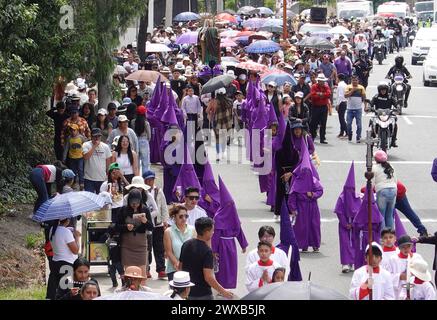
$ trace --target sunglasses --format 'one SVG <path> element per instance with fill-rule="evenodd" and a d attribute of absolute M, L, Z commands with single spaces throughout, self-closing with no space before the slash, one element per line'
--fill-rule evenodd
<path fill-rule="evenodd" d="M 188 219 L 189 215 L 187 214 L 183 215 L 179 215 L 178 218 L 181 219 Z"/>
<path fill-rule="evenodd" d="M 270 85 L 267 86 L 270 88 L 274 88 L 274 86 Z"/>
<path fill-rule="evenodd" d="M 198 196 L 188 196 L 187 198 L 190 200 L 199 200 L 200 197 Z"/>

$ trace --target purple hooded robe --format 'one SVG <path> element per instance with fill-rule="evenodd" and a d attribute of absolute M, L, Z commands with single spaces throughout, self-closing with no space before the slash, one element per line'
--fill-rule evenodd
<path fill-rule="evenodd" d="M 201 183 L 202 187 L 201 192 L 201 197 L 198 203 L 199 206 L 205 210 L 210 218 L 213 218 L 220 206 L 220 193 L 219 189 L 216 184 L 215 181 L 211 166 L 209 162 L 207 162 L 204 167 L 205 167 L 203 178 Z M 211 203 L 205 200 L 205 195 L 209 195 L 212 201 Z"/>

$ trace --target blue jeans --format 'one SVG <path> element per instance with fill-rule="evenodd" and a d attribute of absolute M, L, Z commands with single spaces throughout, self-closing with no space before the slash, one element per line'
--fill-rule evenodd
<path fill-rule="evenodd" d="M 100 188 L 103 183 L 103 181 L 94 181 L 85 179 L 84 182 L 84 190 L 90 192 L 98 194 L 100 193 Z"/>
<path fill-rule="evenodd" d="M 49 199 L 49 196 L 48 187 L 44 179 L 43 169 L 41 168 L 34 168 L 31 172 L 29 178 L 30 181 L 32 185 L 37 193 L 38 197 L 34 204 L 34 214 L 45 201 Z"/>
<path fill-rule="evenodd" d="M 139 158 L 141 161 L 141 165 L 142 173 L 146 172 L 146 171 L 150 170 L 150 151 L 149 142 L 146 137 L 143 136 L 138 138 L 139 144 Z"/>
<path fill-rule="evenodd" d="M 383 217 L 382 226 L 380 227 L 384 228 L 387 227 L 394 228 L 394 224 L 393 211 L 395 207 L 396 199 L 396 188 L 386 188 L 381 190 L 376 193 L 376 199 L 377 205 Z"/>
<path fill-rule="evenodd" d="M 358 141 L 361 137 L 362 125 L 362 109 L 352 110 L 348 109 L 346 118 L 347 124 L 347 131 L 349 139 L 352 139 L 352 123 L 354 118 L 355 118 L 357 127 L 357 133 L 356 131 Z"/>
<path fill-rule="evenodd" d="M 420 219 L 411 207 L 408 200 L 406 194 L 403 198 L 396 201 L 395 208 L 406 216 L 414 226 L 417 229 L 418 233 L 421 233 L 427 230 L 425 227 L 422 223 Z"/>
<path fill-rule="evenodd" d="M 84 184 L 84 160 L 83 158 L 77 159 L 73 159 L 69 158 L 67 159 L 69 168 L 75 173 L 79 180 L 79 184 L 82 185 Z"/>

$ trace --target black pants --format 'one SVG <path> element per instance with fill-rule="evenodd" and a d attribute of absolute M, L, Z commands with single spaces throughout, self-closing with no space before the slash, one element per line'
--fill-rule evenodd
<path fill-rule="evenodd" d="M 157 273 L 165 271 L 164 244 L 163 240 L 164 234 L 164 227 L 154 227 L 152 234 L 149 241 L 149 234 L 148 237 L 148 243 L 153 245 L 148 245 L 149 263 L 148 271 L 150 270 L 150 266 L 152 261 L 152 246 L 153 248 L 153 253 L 156 263 L 156 271 Z"/>
<path fill-rule="evenodd" d="M 338 107 L 338 113 L 340 125 L 340 135 L 346 134 L 347 132 L 347 125 L 345 120 L 345 116 L 347 105 L 347 103 L 345 102 L 341 102 Z"/>
<path fill-rule="evenodd" d="M 67 280 L 62 278 L 66 275 L 73 276 L 73 264 L 70 263 L 65 261 L 52 261 L 51 266 L 50 268 L 50 261 L 49 259 L 49 263 L 50 273 L 49 278 L 47 286 L 47 292 L 46 296 L 48 300 L 49 299 L 54 300 L 56 295 L 57 288 L 60 286 L 61 280 Z M 69 270 L 61 270 L 63 266 L 68 266 L 70 267 L 70 271 L 71 273 L 68 272 Z"/>
<path fill-rule="evenodd" d="M 118 272 L 120 276 L 124 275 L 124 268 L 121 262 L 121 261 L 114 262 L 110 260 L 109 262 L 108 260 L 108 268 L 110 276 L 111 279 L 113 284 L 119 283 L 117 281 L 116 275 L 116 272 Z M 122 276 L 122 284 L 124 287 L 124 281 Z"/>
<path fill-rule="evenodd" d="M 60 139 L 55 139 L 54 142 L 54 148 L 56 159 L 62 161 L 63 159 L 64 148 L 63 147 Z"/>
<path fill-rule="evenodd" d="M 320 124 L 320 141 L 322 142 L 326 140 L 326 128 L 328 113 L 328 106 L 326 105 L 324 106 L 312 106 L 312 115 L 310 123 L 310 132 L 314 140 L 316 140 L 315 139 L 317 135 L 317 129 Z"/>

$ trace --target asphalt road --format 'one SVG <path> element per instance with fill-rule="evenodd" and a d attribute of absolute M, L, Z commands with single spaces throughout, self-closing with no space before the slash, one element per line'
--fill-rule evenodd
<path fill-rule="evenodd" d="M 413 77 L 410 81 L 412 88 L 408 107 L 398 121 L 399 128 L 398 139 L 399 148 L 389 150 L 389 159 L 392 163 L 400 180 L 406 185 L 409 201 L 423 221 L 429 232 L 437 231 L 437 185 L 430 176 L 432 161 L 437 155 L 437 146 L 434 142 L 433 136 L 435 120 L 437 116 L 436 102 L 437 98 L 437 88 L 422 86 L 422 66 L 411 66 L 410 49 L 403 52 L 407 66 Z M 311 282 L 335 289 L 348 296 L 352 273 L 342 274 L 339 257 L 338 222 L 333 210 L 345 180 L 351 161 L 355 161 L 356 179 L 357 187 L 365 184 L 364 176 L 366 147 L 364 143 L 356 144 L 354 139 L 352 143 L 335 138 L 339 131 L 338 116 L 334 114 L 328 118 L 327 139 L 329 145 L 322 145 L 316 142 L 316 149 L 322 162 L 319 172 L 324 189 L 324 195 L 319 201 L 322 218 L 322 244 L 319 253 L 310 253 L 301 254 L 300 266 L 305 280 L 311 272 Z M 279 223 L 274 222 L 273 215 L 265 204 L 265 195 L 259 193 L 257 178 L 250 169 L 250 164 L 238 164 L 237 157 L 238 147 L 233 146 L 231 150 L 231 164 L 215 164 L 215 151 L 211 147 L 209 153 L 215 175 L 221 175 L 234 197 L 245 234 L 250 244 L 249 249 L 254 248 L 258 242 L 257 233 L 259 227 L 266 224 L 274 226 L 279 236 Z M 372 97 L 376 92 L 376 86 L 385 76 L 389 68 L 393 63 L 394 55 L 390 55 L 383 65 L 375 65 L 371 75 L 368 90 L 368 98 Z M 244 266 L 246 256 L 239 251 L 239 263 L 238 286 L 233 292 L 240 297 L 246 295 Z M 105 273 L 105 267 L 93 267 L 91 272 L 95 272 L 105 294 L 112 292 L 110 279 Z M 168 289 L 166 281 L 156 279 L 157 275 L 152 267 L 153 280 L 148 280 L 147 285 L 158 292 L 163 292 Z M 433 259 L 433 246 L 419 245 L 418 250 L 431 266 Z M 411 235 L 417 234 L 411 223 L 401 216 L 405 226 Z M 369 117 L 364 117 L 362 127 L 367 128 Z"/>

